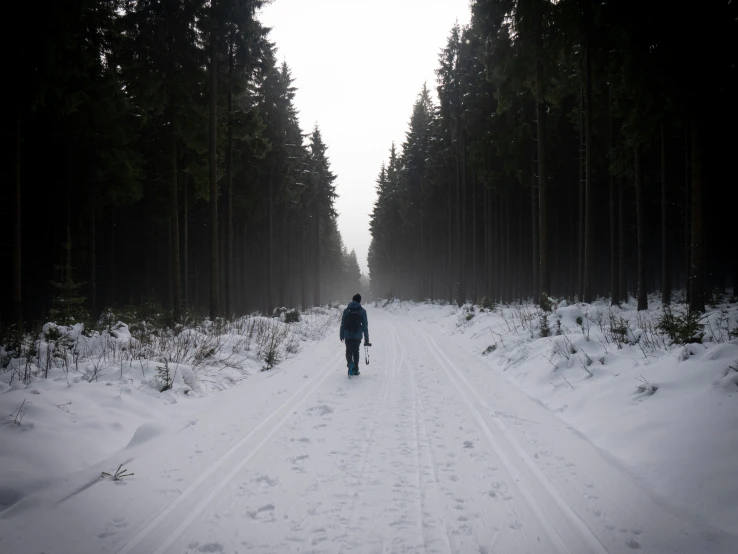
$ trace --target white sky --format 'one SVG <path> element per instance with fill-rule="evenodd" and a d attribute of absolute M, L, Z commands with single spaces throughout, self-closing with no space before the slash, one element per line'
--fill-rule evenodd
<path fill-rule="evenodd" d="M 303 131 L 309 132 L 317 122 L 326 143 L 339 194 L 336 206 L 339 215 L 338 224 L 347 250 L 355 249 L 363 273 L 367 272 L 367 254 L 370 241 L 369 218 L 376 196 L 375 180 L 393 142 L 400 146 L 404 140 L 413 104 L 425 81 L 435 93 L 435 70 L 438 65 L 438 53 L 444 45 L 455 21 L 463 25 L 470 21 L 469 0 L 277 0 L 262 10 L 260 19 L 265 26 L 272 27 L 271 39 L 278 47 L 279 61 L 287 60 L 298 89 L 295 101 Z"/>

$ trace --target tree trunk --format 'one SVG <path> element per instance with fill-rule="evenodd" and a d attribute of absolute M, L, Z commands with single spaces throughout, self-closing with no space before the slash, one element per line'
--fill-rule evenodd
<path fill-rule="evenodd" d="M 170 187 L 170 217 L 171 227 L 170 231 L 171 235 L 170 244 L 172 293 L 171 291 L 173 316 L 176 323 L 181 320 L 181 291 L 180 268 L 179 245 L 179 219 L 178 186 L 177 141 L 174 118 L 174 110 L 172 110 L 171 129 L 171 142 L 170 146 L 171 164 Z"/>
<path fill-rule="evenodd" d="M 691 191 L 690 182 L 691 178 L 689 132 L 688 126 L 685 126 L 685 185 L 684 208 L 684 246 L 686 277 L 685 276 L 686 302 L 690 303 L 691 261 L 691 211 L 690 207 L 691 201 Z"/>
<path fill-rule="evenodd" d="M 456 289 L 456 302 L 458 306 L 462 306 L 464 302 L 461 281 L 463 273 L 462 248 L 461 219 L 461 180 L 460 176 L 461 166 L 461 123 L 460 118 L 457 113 L 456 124 L 457 128 L 456 147 L 456 256 L 457 260 Z"/>
<path fill-rule="evenodd" d="M 517 203 L 518 222 L 516 251 L 515 255 L 516 267 L 515 271 L 519 277 L 515 280 L 516 284 L 516 296 L 522 304 L 523 298 L 523 292 L 526 279 L 524 277 L 526 273 L 523 268 L 523 239 L 524 199 L 523 190 L 521 187 L 516 194 L 518 202 Z"/>
<path fill-rule="evenodd" d="M 531 233 L 532 255 L 532 275 L 533 285 L 532 289 L 533 297 L 533 303 L 538 305 L 540 298 L 540 288 L 538 272 L 539 268 L 539 253 L 538 249 L 539 243 L 538 220 L 538 213 L 535 177 L 535 171 L 531 171 L 531 176 Z"/>
<path fill-rule="evenodd" d="M 482 258 L 483 262 L 483 279 L 480 279 L 482 284 L 482 294 L 485 298 L 489 298 L 488 281 L 489 265 L 488 254 L 488 192 L 486 186 L 482 189 L 483 195 L 483 215 L 482 219 L 483 231 L 483 245 L 482 250 L 483 254 Z"/>
<path fill-rule="evenodd" d="M 586 85 L 585 148 L 586 182 L 585 220 L 584 245 L 584 268 L 583 301 L 589 303 L 593 301 L 592 285 L 594 262 L 594 224 L 593 219 L 594 197 L 592 157 L 593 110 L 592 101 L 592 80 L 591 41 L 588 37 L 586 48 Z"/>
<path fill-rule="evenodd" d="M 640 154 L 640 146 L 634 146 L 635 175 L 637 232 L 637 302 L 639 311 L 648 309 L 645 275 L 645 208 L 643 204 L 643 191 L 642 174 Z"/>
<path fill-rule="evenodd" d="M 183 269 L 182 273 L 183 281 L 183 301 L 186 308 L 190 308 L 189 287 L 188 245 L 188 176 L 186 172 L 184 173 L 183 196 L 183 246 L 182 250 L 183 262 Z"/>
<path fill-rule="evenodd" d="M 669 254 L 668 225 L 667 180 L 666 137 L 665 122 L 662 115 L 661 166 L 662 175 L 661 200 L 661 210 L 662 260 L 662 305 L 666 306 L 671 303 L 671 288 Z"/>
<path fill-rule="evenodd" d="M 536 83 L 536 107 L 537 129 L 538 166 L 539 206 L 539 243 L 541 304 L 547 299 L 550 293 L 549 255 L 548 246 L 548 214 L 546 158 L 546 120 L 545 89 L 542 54 L 543 50 L 543 33 L 542 24 L 543 14 L 539 13 L 538 21 L 537 39 L 538 43 L 535 73 Z"/>
<path fill-rule="evenodd" d="M 449 174 L 447 186 L 447 212 L 448 232 L 447 236 L 448 240 L 447 276 L 448 282 L 448 298 L 449 302 L 453 302 L 454 297 L 453 288 L 453 276 L 452 237 L 452 212 L 451 208 L 452 202 L 451 176 Z"/>
<path fill-rule="evenodd" d="M 268 313 L 271 314 L 274 307 L 273 288 L 274 268 L 273 257 L 274 259 L 273 236 L 273 164 L 270 162 L 269 175 L 268 200 L 268 216 L 267 220 L 268 228 L 268 258 L 266 266 L 267 271 L 266 296 Z"/>
<path fill-rule="evenodd" d="M 499 208 L 499 227 L 500 231 L 499 240 L 499 269 L 500 297 L 503 304 L 509 301 L 507 294 L 508 290 L 506 278 L 508 274 L 506 263 L 508 259 L 506 248 L 507 244 L 507 230 L 508 230 L 505 211 L 505 207 L 507 203 L 506 195 L 500 197 Z"/>
<path fill-rule="evenodd" d="M 289 248 L 285 240 L 284 205 L 280 203 L 277 216 L 278 244 L 279 255 L 278 258 L 278 280 L 277 302 L 282 306 L 286 304 L 292 307 L 292 303 L 287 301 L 286 280 L 288 273 L 288 265 L 286 262 L 286 257 L 289 252 Z"/>
<path fill-rule="evenodd" d="M 691 256 L 690 291 L 689 310 L 695 312 L 705 312 L 703 268 L 704 259 L 702 196 L 703 177 L 702 172 L 701 131 L 698 123 L 691 126 Z"/>
<path fill-rule="evenodd" d="M 167 262 L 166 267 L 169 269 L 166 271 L 167 281 L 167 306 L 172 314 L 174 313 L 174 287 L 173 283 L 174 279 L 173 272 L 173 268 L 174 264 L 173 259 L 173 246 L 174 242 L 173 237 L 173 224 L 171 214 L 167 217 L 166 240 L 166 246 L 165 253 Z"/>
<path fill-rule="evenodd" d="M 579 146 L 579 158 L 578 162 L 579 168 L 578 202 L 579 210 L 577 240 L 578 258 L 577 262 L 578 282 L 578 287 L 577 291 L 579 300 L 584 302 L 584 267 L 585 263 L 584 259 L 585 227 L 585 185 L 586 181 L 585 142 L 585 118 L 584 114 L 585 110 L 584 87 L 580 87 L 580 104 L 579 125 L 580 129 Z"/>
<path fill-rule="evenodd" d="M 619 200 L 618 229 L 619 233 L 618 260 L 619 287 L 619 301 L 628 301 L 628 295 L 625 252 L 626 252 L 626 237 L 625 214 L 625 180 L 621 177 L 619 180 Z"/>
<path fill-rule="evenodd" d="M 213 0 L 212 5 L 212 15 L 210 43 L 210 80 L 209 103 L 209 172 L 210 208 L 210 318 L 214 319 L 220 316 L 220 286 L 219 263 L 218 216 L 217 156 L 217 83 L 218 79 L 217 70 L 217 2 Z"/>
<path fill-rule="evenodd" d="M 616 183 L 612 166 L 613 162 L 613 147 L 612 98 L 612 84 L 610 81 L 608 104 L 609 136 L 609 142 L 608 146 L 609 154 L 609 166 L 608 171 L 609 175 L 610 209 L 610 268 L 611 306 L 619 305 L 619 282 L 618 261 L 617 215 Z"/>
<path fill-rule="evenodd" d="M 116 267 L 115 263 L 116 257 L 116 244 L 115 237 L 116 233 L 115 212 L 115 207 L 111 211 L 111 240 L 109 257 L 110 255 L 110 286 L 109 299 L 110 303 L 115 304 L 117 303 L 116 290 Z"/>
<path fill-rule="evenodd" d="M 228 86 L 228 126 L 226 172 L 227 201 L 226 224 L 226 236 L 225 245 L 226 249 L 225 264 L 225 296 L 226 316 L 233 316 L 233 296 L 232 292 L 233 282 L 233 211 L 232 207 L 233 169 L 233 64 L 233 48 L 233 31 L 232 29 L 230 34 L 229 49 Z"/>
<path fill-rule="evenodd" d="M 96 321 L 97 316 L 97 294 L 96 271 L 96 202 L 94 185 L 91 179 L 89 184 L 90 188 L 90 210 L 89 233 L 89 287 L 91 318 Z"/>
<path fill-rule="evenodd" d="M 467 268 L 468 260 L 467 256 L 468 246 L 467 219 L 467 208 L 468 204 L 467 199 L 466 164 L 466 152 L 465 137 L 462 130 L 461 139 L 461 154 L 462 152 L 461 162 L 462 182 L 461 180 L 462 198 L 462 225 L 461 254 L 460 290 L 460 298 L 464 304 L 468 300 L 467 293 L 468 293 L 467 286 L 468 277 L 467 276 Z"/>
<path fill-rule="evenodd" d="M 16 120 L 15 184 L 14 199 L 13 255 L 13 303 L 14 319 L 20 333 L 23 327 L 23 323 L 21 269 L 21 244 L 22 231 L 21 224 L 21 117 L 19 111 Z"/>
<path fill-rule="evenodd" d="M 318 204 L 316 200 L 315 213 L 315 237 L 314 235 L 315 244 L 314 277 L 314 306 L 320 306 L 320 221 Z"/>
<path fill-rule="evenodd" d="M 471 197 L 472 201 L 472 254 L 471 259 L 472 265 L 470 274 L 472 281 L 472 302 L 476 303 L 478 300 L 478 294 L 477 285 L 478 281 L 477 266 L 477 219 L 476 184 L 476 176 L 475 172 L 472 172 L 472 193 Z"/>
<path fill-rule="evenodd" d="M 307 232 L 305 218 L 304 214 L 305 210 L 301 210 L 301 231 L 300 235 L 301 239 L 300 264 L 301 286 L 302 308 L 304 310 L 308 308 L 307 294 L 306 251 L 306 236 Z"/>
<path fill-rule="evenodd" d="M 70 188 L 66 188 L 66 241 L 64 249 L 66 256 L 64 263 L 64 280 L 70 284 L 72 280 L 72 250 L 71 227 L 71 193 Z"/>

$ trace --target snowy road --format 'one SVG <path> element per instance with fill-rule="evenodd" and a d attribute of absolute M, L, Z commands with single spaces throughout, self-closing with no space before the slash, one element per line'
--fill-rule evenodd
<path fill-rule="evenodd" d="M 544 407 L 527 397 L 477 358 L 436 333 L 429 324 L 369 309 L 373 356 L 359 378 L 348 380 L 337 333 L 273 372 L 255 375 L 240 386 L 201 402 L 175 433 L 152 427 L 141 428 L 128 450 L 18 504 L 0 519 L 0 550 L 4 553 L 168 553 L 223 552 L 287 553 L 291 552 L 362 553 L 590 553 L 643 551 L 661 553 L 736 552 L 738 538 L 704 526 L 647 493 L 647 489 Z M 99 472 L 123 462 L 136 475 L 120 484 L 97 479 Z"/>

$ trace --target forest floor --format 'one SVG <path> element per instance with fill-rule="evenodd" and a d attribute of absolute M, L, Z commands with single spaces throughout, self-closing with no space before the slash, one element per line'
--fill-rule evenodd
<path fill-rule="evenodd" d="M 473 553 L 512 552 L 734 552 L 738 543 L 738 482 L 733 478 L 738 439 L 737 341 L 728 334 L 736 324 L 736 305 L 718 305 L 707 314 L 704 344 L 674 345 L 654 328 L 662 311 L 658 305 L 640 314 L 629 305 L 612 309 L 603 304 L 559 306 L 546 318 L 553 336 L 540 337 L 540 314 L 529 305 L 493 309 L 395 302 L 368 308 L 371 340 L 371 365 L 362 364 L 360 377 L 348 380 L 335 317 L 325 339 L 307 341 L 297 354 L 270 371 L 253 371 L 243 383 L 199 391 L 189 376 L 166 392 L 112 378 L 91 383 L 34 378 L 27 385 L 13 384 L 0 391 L 0 407 L 7 414 L 29 401 L 19 425 L 12 415 L 0 427 L 0 501 L 0 549 L 3 553 L 170 552 L 468 552 Z M 134 475 L 114 479 L 108 475 L 120 466 Z"/>

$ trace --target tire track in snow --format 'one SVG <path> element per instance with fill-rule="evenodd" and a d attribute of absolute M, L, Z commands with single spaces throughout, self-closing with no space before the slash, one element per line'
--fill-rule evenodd
<path fill-rule="evenodd" d="M 430 512 L 436 523 L 442 526 L 442 541 L 445 546 L 445 551 L 452 554 L 453 550 L 450 543 L 448 527 L 445 519 L 440 513 L 440 503 L 439 484 L 436 469 L 436 464 L 430 448 L 430 439 L 427 432 L 425 411 L 415 375 L 415 368 L 411 362 L 410 367 L 411 385 L 414 392 L 415 432 L 418 458 L 418 477 L 421 500 L 421 518 L 426 511 L 425 496 L 425 485 L 432 485 Z M 423 456 L 431 474 L 431 481 L 424 479 L 420 468 L 421 458 Z M 400 346 L 405 356 L 409 358 L 407 351 L 401 341 L 398 340 L 395 325 L 391 324 L 393 338 Z M 427 546 L 426 527 L 421 519 L 421 524 L 425 546 Z M 420 446 L 419 435 L 423 438 L 423 447 Z"/>
<path fill-rule="evenodd" d="M 477 403 L 485 409 L 488 414 L 493 413 L 480 394 L 476 391 L 430 335 L 413 322 L 413 327 L 425 341 L 434 356 L 473 415 L 480 428 L 507 469 L 514 478 L 518 488 L 559 553 L 563 554 L 570 551 L 549 517 L 544 512 L 541 506 L 527 486 L 525 477 L 505 453 L 495 434 L 485 420 L 483 415 L 469 397 L 476 399 Z M 576 513 L 530 457 L 510 434 L 498 418 L 492 417 L 495 423 L 517 455 L 521 458 L 525 466 L 541 485 L 559 509 L 564 517 L 578 533 L 588 546 L 590 552 L 606 554 L 607 550 L 586 524 Z"/>
<path fill-rule="evenodd" d="M 419 537 L 422 539 L 423 551 L 426 552 L 427 538 L 424 514 L 425 510 L 420 461 L 420 449 L 418 427 L 417 391 L 415 386 L 413 372 L 411 362 L 410 369 L 406 370 L 410 383 L 408 390 L 411 400 L 412 408 L 414 452 L 416 483 L 418 494 L 417 504 L 418 516 L 417 515 Z M 390 329 L 392 334 L 393 342 L 400 345 L 403 355 L 399 369 L 402 370 L 402 362 L 405 358 L 406 351 L 397 337 L 396 327 L 390 322 Z M 407 407 L 407 402 L 402 404 Z"/>
<path fill-rule="evenodd" d="M 179 525 L 159 545 L 156 549 L 150 548 L 143 550 L 147 553 L 152 552 L 160 554 L 166 551 L 227 484 L 234 475 L 259 451 L 296 411 L 320 386 L 331 374 L 339 361 L 341 354 L 340 352 L 326 364 L 326 368 L 318 373 L 281 404 L 268 416 L 253 428 L 217 460 L 171 503 L 160 511 L 151 521 L 137 532 L 123 547 L 118 550 L 116 554 L 129 554 L 169 517 L 217 471 L 248 443 L 251 438 L 260 431 L 267 428 L 273 420 L 277 420 L 266 432 L 266 434 L 256 446 L 234 466 L 232 470 L 209 489 L 209 493 L 200 500 Z"/>
<path fill-rule="evenodd" d="M 392 338 L 392 362 L 390 366 L 391 370 L 386 372 L 386 376 L 380 394 L 372 424 L 366 436 L 364 449 L 361 456 L 361 460 L 357 474 L 358 486 L 362 486 L 361 476 L 363 472 L 371 445 L 372 445 L 376 429 L 379 414 L 383 411 L 387 400 L 390 396 L 395 375 L 395 363 L 396 359 L 395 338 L 393 333 Z M 340 554 L 344 551 L 345 541 L 349 528 L 356 527 L 358 516 L 355 509 L 357 499 L 359 498 L 360 494 L 356 493 L 353 498 L 350 510 L 351 516 L 345 527 L 342 536 L 343 540 L 339 544 L 336 553 Z M 402 364 L 403 358 L 401 358 L 400 364 Z"/>

